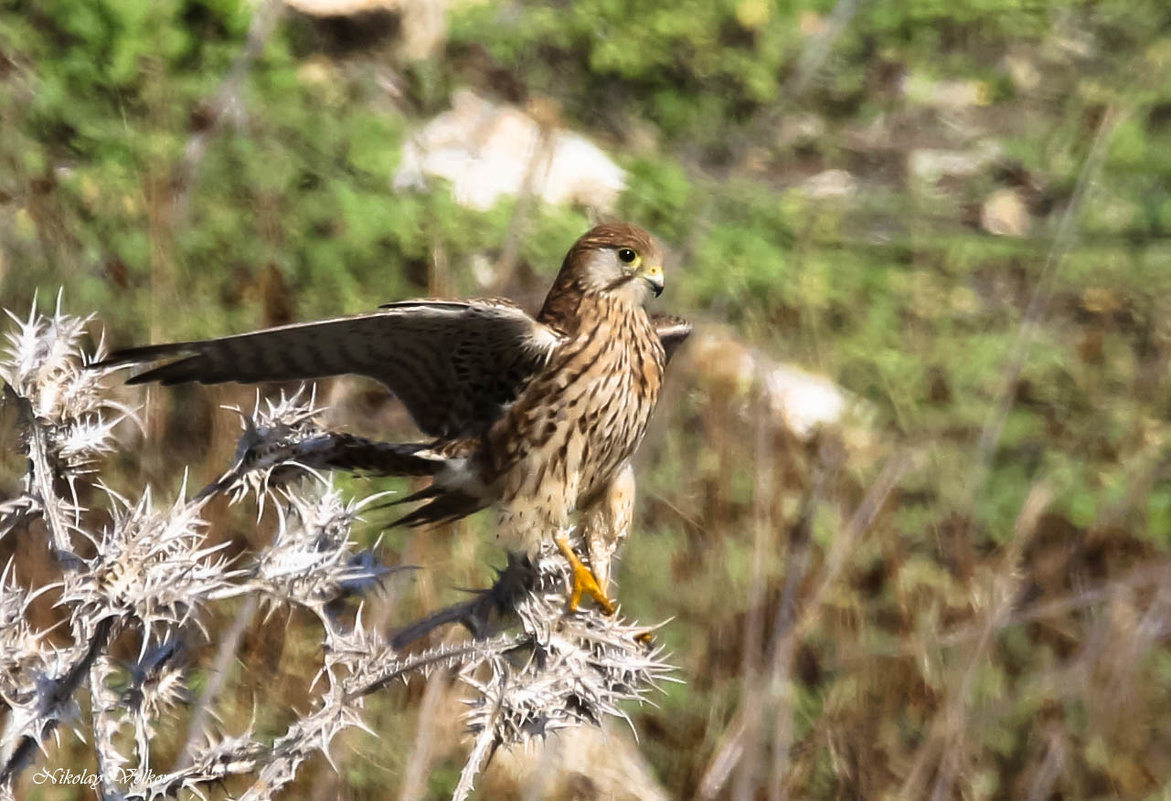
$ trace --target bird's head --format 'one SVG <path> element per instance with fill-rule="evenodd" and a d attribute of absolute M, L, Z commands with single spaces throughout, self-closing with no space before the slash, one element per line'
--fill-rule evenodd
<path fill-rule="evenodd" d="M 623 298 L 637 305 L 644 304 L 650 294 L 657 297 L 664 289 L 663 250 L 654 237 L 639 227 L 624 223 L 605 223 L 595 227 L 579 238 L 567 255 L 561 273 L 568 272 L 582 289 Z"/>

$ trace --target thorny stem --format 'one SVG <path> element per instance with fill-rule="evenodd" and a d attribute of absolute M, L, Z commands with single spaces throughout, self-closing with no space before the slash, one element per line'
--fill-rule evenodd
<path fill-rule="evenodd" d="M 458 784 L 453 793 L 452 801 L 465 801 L 474 789 L 475 778 L 479 774 L 493 754 L 498 744 L 494 735 L 494 726 L 486 726 L 478 736 L 461 772 Z M 499 715 L 498 709 L 494 714 Z"/>
<path fill-rule="evenodd" d="M 116 767 L 106 755 L 116 753 L 112 736 L 116 726 L 106 702 L 106 692 L 104 684 L 109 674 L 107 656 L 103 655 L 93 661 L 89 671 L 88 681 L 90 689 L 90 706 L 93 723 L 94 749 L 100 783 L 100 795 L 102 799 L 114 798 L 116 794 L 115 780 L 112 770 Z M 145 767 L 149 768 L 149 745 L 140 738 L 137 744 L 140 759 Z"/>
<path fill-rule="evenodd" d="M 380 690 L 397 680 L 403 680 L 412 675 L 427 672 L 439 666 L 457 666 L 463 661 L 479 658 L 493 657 L 507 653 L 526 644 L 528 638 L 522 635 L 509 635 L 486 641 L 475 641 L 462 646 L 429 650 L 406 658 L 392 653 L 388 666 L 380 667 L 376 664 L 359 674 L 348 678 L 343 684 L 344 697 L 346 701 L 355 700 Z"/>
<path fill-rule="evenodd" d="M 108 617 L 98 623 L 83 655 L 62 678 L 53 683 L 53 688 L 47 699 L 50 709 L 59 709 L 67 703 L 86 678 L 93 663 L 104 651 L 114 630 L 115 619 Z M 36 735 L 26 734 L 22 735 L 19 743 L 0 770 L 0 787 L 13 783 L 16 777 L 31 761 L 32 756 L 39 745 L 55 728 L 58 721 L 56 717 L 50 717 L 41 732 Z"/>
<path fill-rule="evenodd" d="M 57 495 L 54 486 L 55 474 L 49 457 L 50 447 L 46 439 L 46 429 L 38 423 L 30 400 L 18 394 L 10 385 L 4 382 L 5 401 L 15 403 L 17 408 L 21 426 L 25 429 L 28 445 L 29 472 L 27 478 L 31 493 L 38 503 L 40 513 L 47 527 L 58 559 L 65 560 L 71 556 L 72 544 L 68 532 L 72 525 L 63 518 L 61 504 L 53 502 Z"/>

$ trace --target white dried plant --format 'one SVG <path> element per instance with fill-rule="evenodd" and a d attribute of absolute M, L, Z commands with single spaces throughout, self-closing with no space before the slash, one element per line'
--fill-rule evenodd
<path fill-rule="evenodd" d="M 365 620 L 361 600 L 395 569 L 381 563 L 376 548 L 358 548 L 352 526 L 379 496 L 349 501 L 322 476 L 337 449 L 380 448 L 379 444 L 319 429 L 313 394 L 282 395 L 241 414 L 244 428 L 234 462 L 220 479 L 189 498 L 185 476 L 174 501 L 159 505 L 148 487 L 134 500 L 103 486 L 96 474 L 102 456 L 115 448 L 115 428 L 136 412 L 109 399 L 99 370 L 85 369 L 104 354 L 84 352 L 89 319 L 64 315 L 59 303 L 52 315 L 17 318 L 0 363 L 6 403 L 15 404 L 29 465 L 19 492 L 0 503 L 0 536 L 46 537 L 58 559 L 58 578 L 35 588 L 21 584 L 19 565 L 10 563 L 0 571 L 0 699 L 8 709 L 0 742 L 0 798 L 13 796 L 20 776 L 68 725 L 93 743 L 98 765 L 96 787 L 102 798 L 148 799 L 205 793 L 229 776 L 252 777 L 243 799 L 271 799 L 294 780 L 300 766 L 316 752 L 326 754 L 339 732 L 363 725 L 364 698 L 442 666 L 469 687 L 467 725 L 474 742 L 454 797 L 466 798 L 478 773 L 497 748 L 530 742 L 560 728 L 625 716 L 622 704 L 643 699 L 670 672 L 660 650 L 649 646 L 648 630 L 593 611 L 566 612 L 567 565 L 552 547 L 532 563 L 513 561 L 496 586 L 471 602 L 439 611 L 392 638 Z M 215 723 L 199 726 L 175 764 L 162 766 L 150 749 L 159 732 L 216 719 L 208 693 L 197 701 L 190 682 L 196 644 L 217 643 L 223 632 L 209 630 L 215 604 L 241 603 L 304 608 L 319 619 L 324 654 L 310 710 L 272 742 L 252 730 L 230 735 Z M 252 555 L 231 560 L 209 538 L 203 511 L 211 497 L 221 495 L 275 509 L 275 534 Z M 472 637 L 412 651 L 403 645 L 455 620 L 468 624 Z M 37 629 L 30 610 L 45 595 L 64 613 L 55 630 Z M 138 653 L 130 662 L 113 657 L 114 641 L 136 643 Z M 100 514 L 84 508 L 78 497 L 106 499 Z M 341 614 L 345 599 L 358 599 L 356 614 Z"/>

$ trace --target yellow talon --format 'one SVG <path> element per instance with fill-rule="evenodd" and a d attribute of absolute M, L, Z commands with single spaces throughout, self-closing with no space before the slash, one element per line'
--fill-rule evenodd
<path fill-rule="evenodd" d="M 592 571 L 582 562 L 564 537 L 555 537 L 555 542 L 569 563 L 573 572 L 573 581 L 572 590 L 568 605 L 570 612 L 577 612 L 583 595 L 589 595 L 602 609 L 606 615 L 614 615 L 617 609 L 602 590 Z M 649 647 L 653 642 L 653 636 L 647 631 L 635 638 L 642 644 Z"/>
<path fill-rule="evenodd" d="M 556 543 L 569 563 L 573 573 L 572 591 L 569 601 L 569 608 L 571 612 L 576 612 L 579 607 L 583 595 L 589 595 L 602 609 L 608 616 L 615 613 L 615 606 L 602 590 L 592 571 L 584 564 L 570 546 L 568 540 L 563 537 L 555 537 Z"/>

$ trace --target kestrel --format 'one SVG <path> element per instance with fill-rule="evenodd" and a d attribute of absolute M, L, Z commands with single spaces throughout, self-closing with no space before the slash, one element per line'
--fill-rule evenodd
<path fill-rule="evenodd" d="M 115 352 L 101 366 L 174 360 L 134 376 L 128 383 L 253 382 L 311 379 L 350 372 L 373 377 L 399 397 L 429 442 L 394 444 L 382 449 L 377 471 L 389 475 L 431 476 L 431 485 L 405 500 L 425 502 L 396 523 L 414 525 L 454 520 L 492 506 L 498 513 L 498 535 L 507 547 L 533 555 L 551 535 L 572 565 L 574 583 L 569 605 L 575 609 L 584 592 L 612 612 L 606 593 L 611 555 L 630 529 L 634 499 L 634 479 L 630 460 L 644 435 L 660 392 L 668 355 L 690 334 L 690 325 L 675 318 L 651 318 L 644 302 L 663 291 L 662 249 L 652 235 L 630 224 L 606 223 L 589 230 L 570 249 L 539 313 L 533 318 L 506 299 L 420 300 L 387 304 L 372 313 L 290 325 L 216 339 L 132 348 Z M 578 514 L 592 573 L 571 549 L 567 537 L 573 515 Z M 369 469 L 369 465 L 346 465 L 343 460 L 331 466 Z"/>

